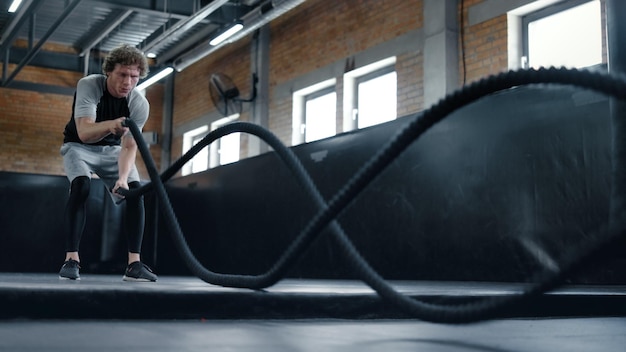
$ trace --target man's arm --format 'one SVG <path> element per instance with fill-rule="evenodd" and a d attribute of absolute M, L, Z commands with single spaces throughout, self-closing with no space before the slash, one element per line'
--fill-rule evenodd
<path fill-rule="evenodd" d="M 122 126 L 122 122 L 126 119 L 123 117 L 113 120 L 109 120 L 100 122 L 95 122 L 95 117 L 80 117 L 75 119 L 78 136 L 83 143 L 94 143 L 99 141 L 110 134 L 122 135 L 128 131 L 127 127 Z"/>
<path fill-rule="evenodd" d="M 130 133 L 126 133 L 122 138 L 121 145 L 122 148 L 120 152 L 118 161 L 119 175 L 118 180 L 115 185 L 113 189 L 114 194 L 119 188 L 128 189 L 128 177 L 136 161 L 137 145 L 133 137 Z"/>

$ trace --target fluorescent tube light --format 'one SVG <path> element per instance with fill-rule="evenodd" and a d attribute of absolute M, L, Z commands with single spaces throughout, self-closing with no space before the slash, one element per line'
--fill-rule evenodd
<path fill-rule="evenodd" d="M 162 70 L 142 83 L 135 88 L 138 90 L 145 90 L 146 88 L 172 73 L 175 70 L 171 67 L 167 67 Z"/>
<path fill-rule="evenodd" d="M 237 23 L 231 27 L 227 30 L 213 39 L 209 42 L 210 45 L 215 46 L 219 44 L 236 33 L 243 29 L 243 25 L 241 23 Z"/>
<path fill-rule="evenodd" d="M 22 2 L 22 0 L 13 0 L 13 1 L 10 6 L 8 10 L 9 13 L 13 13 L 17 11 Z"/>

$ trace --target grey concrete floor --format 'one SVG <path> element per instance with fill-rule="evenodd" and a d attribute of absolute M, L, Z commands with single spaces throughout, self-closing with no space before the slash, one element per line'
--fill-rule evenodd
<path fill-rule="evenodd" d="M 626 315 L 623 310 L 626 286 L 567 286 L 553 292 L 535 308 L 541 315 L 519 316 L 461 325 L 435 324 L 409 318 L 386 318 L 388 308 L 379 306 L 376 314 L 372 310 L 377 303 L 375 293 L 364 284 L 356 281 L 284 280 L 262 292 L 212 286 L 191 277 L 163 277 L 156 283 L 123 283 L 120 276 L 85 275 L 80 282 L 59 281 L 56 274 L 35 274 L 1 273 L 0 279 L 0 335 L 0 351 L 24 352 L 45 351 L 150 351 L 341 351 L 345 352 L 390 351 L 484 351 L 493 352 L 550 351 L 557 352 L 594 351 L 623 351 L 626 344 Z M 419 298 L 508 295 L 520 292 L 521 285 L 503 283 L 453 282 L 394 282 L 397 291 Z M 566 315 L 557 317 L 549 314 L 553 304 L 560 304 Z M 82 310 L 81 318 L 73 318 L 64 311 Z M 153 312 L 167 312 L 156 318 Z M 136 310 L 129 319 L 127 310 Z"/>
<path fill-rule="evenodd" d="M 604 318 L 529 319 L 515 319 L 495 320 L 466 325 L 441 325 L 412 320 L 226 320 L 144 321 L 59 321 L 55 320 L 39 321 L 0 321 L 0 350 L 17 352 L 48 351 L 147 351 L 151 352 L 170 351 L 342 351 L 346 352 L 389 351 L 487 351 L 491 352 L 584 351 L 623 351 L 626 344 L 626 318 Z"/>

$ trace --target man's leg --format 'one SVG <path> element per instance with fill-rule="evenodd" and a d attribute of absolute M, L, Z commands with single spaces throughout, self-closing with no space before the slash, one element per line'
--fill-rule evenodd
<path fill-rule="evenodd" d="M 143 196 L 137 197 L 130 197 L 126 199 L 125 230 L 126 228 L 128 239 L 128 267 L 123 280 L 130 281 L 157 281 L 157 276 L 153 274 L 152 270 L 141 262 L 140 256 L 145 226 L 145 212 Z M 140 187 L 140 183 L 135 181 L 129 183 L 129 189 L 135 189 Z"/>
<path fill-rule="evenodd" d="M 66 243 L 66 253 L 65 262 L 59 274 L 61 278 L 79 279 L 79 265 L 80 260 L 78 251 L 86 220 L 86 206 L 87 200 L 90 190 L 90 178 L 85 176 L 78 176 L 71 182 L 69 198 L 66 205 L 64 223 L 65 221 Z"/>
<path fill-rule="evenodd" d="M 126 199 L 125 228 L 127 232 L 127 236 L 129 256 L 128 265 L 135 261 L 139 261 L 142 244 L 145 225 L 145 213 L 143 196 L 131 197 Z M 129 182 L 129 189 L 135 189 L 140 187 L 140 182 Z"/>

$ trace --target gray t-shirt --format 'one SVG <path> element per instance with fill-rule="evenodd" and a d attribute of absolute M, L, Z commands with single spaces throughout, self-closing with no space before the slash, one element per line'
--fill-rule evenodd
<path fill-rule="evenodd" d="M 132 119 L 141 130 L 145 124 L 149 115 L 149 104 L 146 98 L 139 92 L 133 89 L 127 97 L 121 98 L 114 97 L 106 90 L 106 76 L 101 74 L 92 74 L 79 80 L 74 98 L 72 115 L 65 128 L 64 135 L 64 143 L 71 142 L 83 143 L 78 136 L 75 122 L 75 118 L 86 117 L 96 117 L 96 122 L 116 119 L 120 117 L 128 117 Z M 121 140 L 120 136 L 110 134 L 93 145 L 119 145 Z"/>

